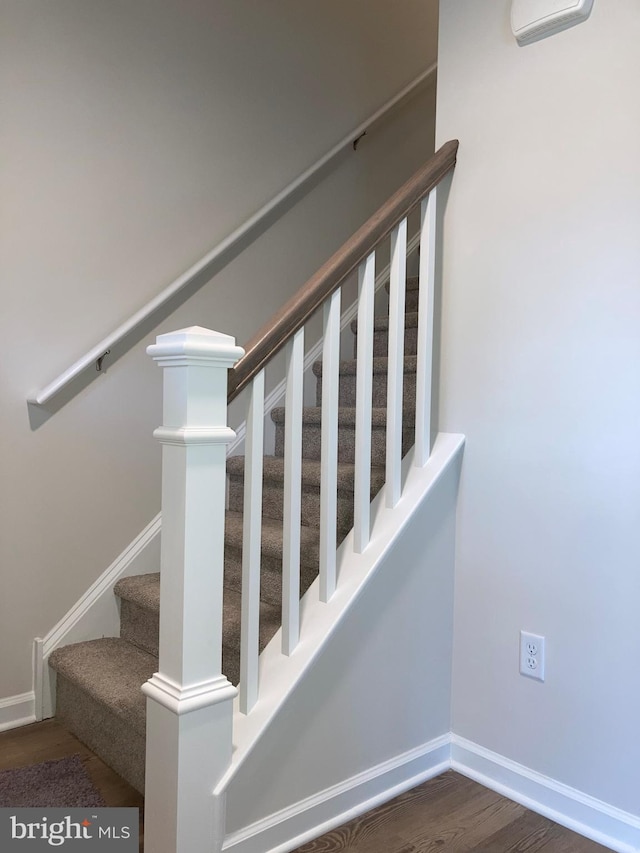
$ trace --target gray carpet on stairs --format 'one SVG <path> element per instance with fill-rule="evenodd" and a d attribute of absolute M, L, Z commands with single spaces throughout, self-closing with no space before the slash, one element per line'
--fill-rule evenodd
<path fill-rule="evenodd" d="M 157 670 L 159 625 L 160 575 L 156 573 L 120 579 L 113 590 L 120 602 L 120 637 L 93 640 L 60 648 L 53 652 L 48 662 L 57 675 L 57 718 L 141 793 L 144 789 L 145 717 L 146 700 L 139 687 Z M 280 627 L 283 534 L 282 527 L 284 427 L 284 408 L 271 411 L 276 430 L 275 455 L 264 458 L 264 475 L 261 574 L 260 649 L 264 648 Z M 226 517 L 223 634 L 223 671 L 233 684 L 239 683 L 240 609 L 244 457 L 228 459 L 229 505 Z M 322 363 L 318 362 L 312 367 L 317 380 L 317 406 L 304 408 L 303 419 L 302 518 L 301 537 L 301 595 L 317 576 L 319 555 L 320 446 Z M 337 542 L 341 542 L 353 524 L 353 493 L 355 438 L 355 358 L 340 362 L 340 408 L 339 412 Z M 387 358 L 388 318 L 377 317 L 374 338 L 371 498 L 375 496 L 384 483 L 384 467 L 378 463 L 385 458 Z M 413 444 L 417 327 L 417 279 L 407 279 L 405 348 L 403 453 Z"/>

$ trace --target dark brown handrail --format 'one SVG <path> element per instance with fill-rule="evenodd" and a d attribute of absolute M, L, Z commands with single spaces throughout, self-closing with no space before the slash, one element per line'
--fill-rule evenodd
<path fill-rule="evenodd" d="M 446 143 L 395 193 L 380 207 L 358 231 L 316 272 L 267 324 L 263 326 L 245 347 L 245 354 L 229 372 L 228 402 L 232 401 L 319 307 L 344 281 L 351 272 L 364 260 L 377 245 L 409 212 L 416 204 L 430 192 L 455 165 L 459 141 L 453 140 Z"/>

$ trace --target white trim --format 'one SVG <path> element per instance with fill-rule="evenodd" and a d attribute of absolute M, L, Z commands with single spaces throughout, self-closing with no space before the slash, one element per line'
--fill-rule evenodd
<path fill-rule="evenodd" d="M 30 404 L 44 406 L 86 369 L 93 366 L 99 358 L 137 328 L 155 312 L 191 283 L 211 265 L 245 237 L 264 219 L 268 216 L 303 185 L 389 111 L 435 74 L 438 63 L 433 63 L 380 108 L 350 132 L 328 152 L 289 184 L 206 255 L 110 334 L 43 388 L 27 399 Z"/>
<path fill-rule="evenodd" d="M 36 721 L 35 708 L 35 696 L 34 691 L 5 698 L 0 700 L 0 732 L 30 724 Z"/>
<path fill-rule="evenodd" d="M 185 687 L 168 677 L 157 672 L 141 686 L 142 692 L 157 703 L 170 711 L 175 715 L 179 716 L 235 698 L 238 694 L 236 687 L 230 683 L 224 675 L 216 676 L 208 681 L 190 685 Z"/>
<path fill-rule="evenodd" d="M 421 746 L 358 774 L 345 781 L 316 794 L 226 837 L 222 850 L 234 853 L 286 853 L 418 785 L 449 769 L 450 735 L 445 734 Z"/>
<path fill-rule="evenodd" d="M 530 769 L 457 735 L 451 735 L 451 768 L 483 785 L 577 833 L 620 853 L 636 853 L 640 848 L 640 818 Z"/>
<path fill-rule="evenodd" d="M 161 426 L 154 431 L 153 435 L 161 444 L 170 445 L 186 446 L 203 445 L 207 446 L 223 444 L 228 445 L 235 437 L 235 432 L 226 426 L 212 427 L 171 427 Z"/>
<path fill-rule="evenodd" d="M 33 680 L 35 699 L 35 716 L 37 721 L 43 720 L 43 673 L 44 667 L 43 640 L 40 638 L 35 638 L 33 646 Z"/>
<path fill-rule="evenodd" d="M 118 636 L 120 628 L 119 611 L 117 600 L 113 592 L 113 587 L 120 578 L 140 574 L 147 574 L 159 570 L 160 560 L 159 553 L 161 518 L 159 513 L 102 574 L 88 590 L 42 640 L 36 638 L 34 650 L 34 692 L 37 697 L 38 719 L 51 717 L 54 712 L 53 692 L 54 688 L 47 660 L 53 650 L 65 644 L 108 636 Z"/>

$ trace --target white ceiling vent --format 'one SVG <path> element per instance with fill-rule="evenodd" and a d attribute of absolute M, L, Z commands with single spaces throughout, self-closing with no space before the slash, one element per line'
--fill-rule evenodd
<path fill-rule="evenodd" d="M 511 24 L 514 35 L 520 45 L 525 45 L 573 26 L 587 19 L 592 9 L 593 0 L 512 0 L 511 17 Z"/>

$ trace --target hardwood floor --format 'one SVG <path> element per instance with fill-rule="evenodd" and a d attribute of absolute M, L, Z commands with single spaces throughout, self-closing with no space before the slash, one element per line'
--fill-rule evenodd
<path fill-rule="evenodd" d="M 439 853 L 565 853 L 604 853 L 607 848 L 581 837 L 453 772 L 448 772 L 407 792 L 374 810 L 297 849 L 294 853 Z M 141 834 L 140 851 L 142 851 L 142 816 L 143 798 L 86 747 L 53 720 L 0 733 L 0 771 L 76 754 L 80 755 L 94 783 L 109 806 L 128 806 L 141 808 Z"/>
<path fill-rule="evenodd" d="M 338 850 L 352 853 L 497 853 L 604 853 L 607 849 L 548 820 L 458 774 L 450 771 L 403 794 L 395 799 L 317 839 L 298 848 L 292 853 L 333 853 Z"/>

